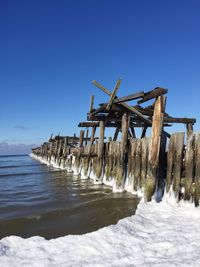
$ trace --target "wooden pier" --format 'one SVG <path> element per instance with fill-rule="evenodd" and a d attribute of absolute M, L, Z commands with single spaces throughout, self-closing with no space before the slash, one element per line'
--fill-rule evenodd
<path fill-rule="evenodd" d="M 164 192 L 169 193 L 173 193 L 178 201 L 182 199 L 192 201 L 198 206 L 200 197 L 200 134 L 193 133 L 193 126 L 197 120 L 193 118 L 176 118 L 169 115 L 165 110 L 168 90 L 159 87 L 147 92 L 140 91 L 127 96 L 118 98 L 117 93 L 121 83 L 121 78 L 116 83 L 112 92 L 96 81 L 91 82 L 97 87 L 109 96 L 108 102 L 99 104 L 97 108 L 94 107 L 94 96 L 91 97 L 89 111 L 87 115 L 87 121 L 79 123 L 79 127 L 87 128 L 80 131 L 79 137 L 73 136 L 53 136 L 40 147 L 34 148 L 32 150 L 33 155 L 47 163 L 71 171 L 84 178 L 90 178 L 100 183 L 104 183 L 112 186 L 114 190 L 120 191 L 125 190 L 137 193 L 139 191 L 143 192 L 146 201 L 150 201 L 153 195 L 159 202 Z M 170 135 L 166 129 L 175 123 L 181 123 L 185 124 L 186 133 L 183 132 Z M 115 129 L 113 137 L 105 138 L 105 127 L 111 127 Z M 151 136 L 147 138 L 146 133 L 148 128 L 151 128 Z M 144 106 L 150 100 L 150 105 Z"/>

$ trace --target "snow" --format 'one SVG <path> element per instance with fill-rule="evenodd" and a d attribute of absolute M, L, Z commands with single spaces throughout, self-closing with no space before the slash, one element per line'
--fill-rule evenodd
<path fill-rule="evenodd" d="M 140 202 L 135 215 L 121 220 L 115 225 L 108 226 L 92 233 L 81 235 L 71 235 L 49 240 L 37 236 L 26 239 L 15 236 L 6 237 L 0 240 L 0 267 L 9 266 L 46 266 L 129 266 L 160 266 L 164 267 L 179 266 L 200 266 L 200 209 L 193 206 L 192 204 L 183 202 L 176 203 L 175 199 L 171 196 L 165 196 L 162 202 L 158 203 L 152 201 L 148 203 Z"/>

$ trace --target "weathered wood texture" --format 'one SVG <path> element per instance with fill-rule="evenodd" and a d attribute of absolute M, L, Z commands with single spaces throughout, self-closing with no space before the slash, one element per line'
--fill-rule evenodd
<path fill-rule="evenodd" d="M 122 135 L 121 144 L 119 148 L 120 150 L 120 155 L 119 164 L 117 170 L 116 187 L 117 189 L 121 189 L 124 187 L 125 177 L 126 170 L 125 170 L 127 162 L 126 161 L 127 149 L 128 133 L 130 121 L 130 114 L 125 112 L 122 118 Z"/>
<path fill-rule="evenodd" d="M 144 95 L 141 101 L 140 99 L 138 102 L 138 104 L 140 104 L 150 100 L 158 97 L 162 95 L 167 93 L 168 91 L 167 89 L 163 89 L 163 88 L 158 87 L 144 94 Z"/>
<path fill-rule="evenodd" d="M 150 201 L 152 196 L 154 193 L 156 188 L 157 180 L 157 175 L 159 160 L 160 151 L 161 137 L 163 129 L 163 120 L 165 108 L 166 99 L 165 96 L 159 96 L 155 102 L 153 119 L 152 126 L 152 134 L 149 149 L 149 160 L 145 190 L 145 200 Z"/>

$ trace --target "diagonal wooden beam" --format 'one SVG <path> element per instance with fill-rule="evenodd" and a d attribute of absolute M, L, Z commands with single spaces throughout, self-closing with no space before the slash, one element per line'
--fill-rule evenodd
<path fill-rule="evenodd" d="M 92 83 L 97 87 L 107 94 L 107 95 L 111 96 L 112 93 L 107 89 L 100 84 L 95 80 L 93 80 Z"/>
<path fill-rule="evenodd" d="M 126 103 L 122 103 L 124 102 L 118 104 L 121 105 L 128 109 L 130 111 L 134 113 L 139 117 L 145 122 L 149 125 L 153 125 L 152 124 L 151 120 L 150 120 L 145 117 L 138 111 L 134 108 L 130 106 Z M 110 96 L 113 94 L 110 91 L 94 80 L 93 79 L 92 83 L 108 95 Z"/>
<path fill-rule="evenodd" d="M 121 105 L 125 107 L 130 111 L 134 113 L 139 117 L 145 122 L 149 125 L 153 125 L 152 124 L 151 120 L 150 120 L 144 116 L 138 111 L 134 108 L 130 106 L 126 103 L 121 103 L 118 105 Z"/>
<path fill-rule="evenodd" d="M 94 95 L 92 95 L 90 101 L 90 112 L 89 110 L 90 114 L 93 110 L 94 102 Z"/>
<path fill-rule="evenodd" d="M 136 135 L 135 130 L 133 126 L 130 126 L 131 131 L 133 139 L 134 138 L 136 138 Z"/>
<path fill-rule="evenodd" d="M 119 87 L 121 83 L 121 79 L 118 79 L 116 84 L 110 97 L 110 99 L 107 105 L 106 110 L 109 111 L 112 105 L 118 89 L 119 89 Z"/>
<path fill-rule="evenodd" d="M 117 127 L 114 134 L 113 141 L 116 141 L 119 133 L 120 129 L 121 128 Z"/>

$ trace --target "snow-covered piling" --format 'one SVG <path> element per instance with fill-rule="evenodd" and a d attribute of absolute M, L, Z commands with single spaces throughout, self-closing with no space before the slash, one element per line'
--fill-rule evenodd
<path fill-rule="evenodd" d="M 147 177 L 148 168 L 151 168 L 151 163 L 149 160 L 149 152 L 151 144 L 151 138 L 146 137 L 142 139 L 134 138 L 127 139 L 126 150 L 123 151 L 123 143 L 118 141 L 109 141 L 100 146 L 98 140 L 87 142 L 87 146 L 83 146 L 84 136 L 82 131 L 80 139 L 81 141 L 76 138 L 75 146 L 72 146 L 67 137 L 57 137 L 49 142 L 45 142 L 42 146 L 32 150 L 32 155 L 37 159 L 43 162 L 65 170 L 71 172 L 73 171 L 75 175 L 79 175 L 85 179 L 92 179 L 96 182 L 106 184 L 113 187 L 113 190 L 118 191 L 124 190 L 135 193 L 145 193 L 145 188 L 148 188 L 150 180 Z M 160 190 L 167 193 L 174 192 L 174 196 L 178 201 L 182 199 L 194 202 L 198 207 L 200 196 L 200 134 L 192 133 L 184 145 L 185 135 L 184 132 L 172 134 L 168 144 L 167 148 L 159 162 L 163 169 L 161 181 L 159 184 L 159 177 L 156 177 L 156 189 L 151 189 L 150 195 L 155 195 L 156 191 Z M 71 142 L 74 137 L 70 137 Z M 101 153 L 98 152 L 101 148 Z"/>

